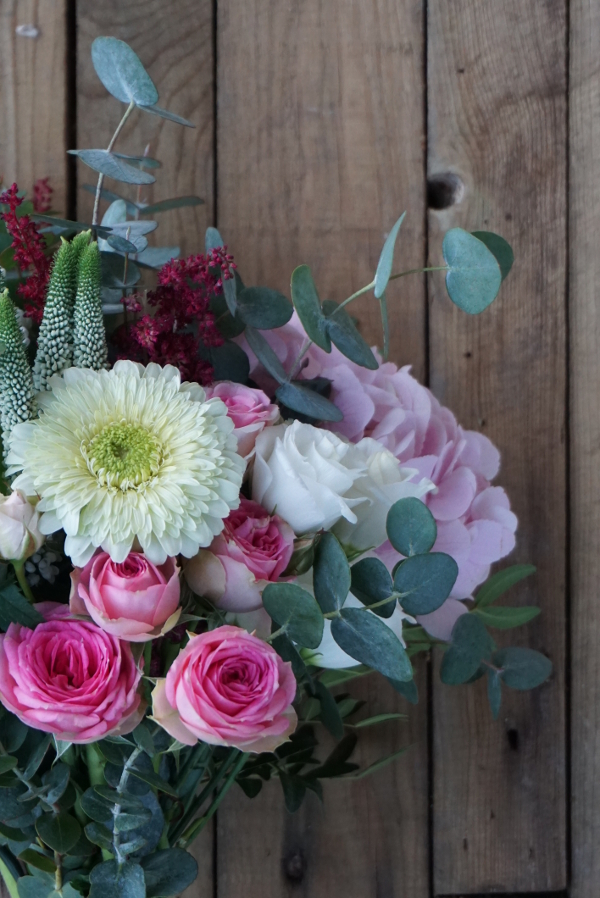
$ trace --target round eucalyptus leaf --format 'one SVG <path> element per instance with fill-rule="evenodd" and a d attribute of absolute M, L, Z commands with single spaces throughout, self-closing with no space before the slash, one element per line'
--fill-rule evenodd
<path fill-rule="evenodd" d="M 107 242 L 111 248 L 120 253 L 127 253 L 129 254 L 138 252 L 138 245 L 115 233 L 108 235 Z M 144 238 L 140 238 L 145 241 L 147 247 L 147 240 Z M 140 250 L 144 248 L 146 247 L 141 247 Z"/>
<path fill-rule="evenodd" d="M 389 571 L 380 559 L 369 557 L 360 560 L 351 567 L 351 593 L 367 607 L 384 600 L 391 596 L 393 592 L 393 583 Z M 390 601 L 372 610 L 376 614 L 384 618 L 390 618 L 396 606 L 396 601 Z"/>
<path fill-rule="evenodd" d="M 155 182 L 154 176 L 149 173 L 133 167 L 106 149 L 84 149 L 82 150 L 68 150 L 69 154 L 78 156 L 83 162 L 95 171 L 113 179 L 126 183 L 140 185 L 147 185 Z"/>
<path fill-rule="evenodd" d="M 380 298 L 385 291 L 391 275 L 392 271 L 395 243 L 406 213 L 405 211 L 395 223 L 387 237 L 380 255 L 376 271 L 374 285 L 374 294 L 376 298 Z"/>
<path fill-rule="evenodd" d="M 190 853 L 180 848 L 170 848 L 157 851 L 141 860 L 146 883 L 146 898 L 167 898 L 180 894 L 196 879 L 198 872 L 198 866 L 196 861 Z"/>
<path fill-rule="evenodd" d="M 334 535 L 330 532 L 325 532 L 321 537 L 316 548 L 313 575 L 313 586 L 316 600 L 324 613 L 339 610 L 345 602 L 350 590 L 350 568 L 344 550 Z"/>
<path fill-rule="evenodd" d="M 262 594 L 264 608 L 275 623 L 287 634 L 290 639 L 301 647 L 316 649 L 320 644 L 323 636 L 324 622 L 323 615 L 315 598 L 305 590 L 292 583 L 273 583 L 267 585 Z"/>
<path fill-rule="evenodd" d="M 123 257 L 115 253 L 109 252 L 101 252 L 101 263 L 102 285 L 114 289 L 121 289 L 132 286 L 138 282 L 141 276 L 139 269 L 132 260 L 128 260 L 127 269 L 125 273 L 125 261 Z"/>
<path fill-rule="evenodd" d="M 511 245 L 502 237 L 492 232 L 484 231 L 475 231 L 471 234 L 484 243 L 487 247 L 494 255 L 500 267 L 502 280 L 504 280 L 510 271 L 514 262 L 514 255 Z"/>
<path fill-rule="evenodd" d="M 43 814 L 36 822 L 36 831 L 43 842 L 53 850 L 61 854 L 67 854 L 79 840 L 82 832 L 81 826 L 75 818 L 67 813 L 62 812 L 57 814 Z"/>
<path fill-rule="evenodd" d="M 398 500 L 390 509 L 387 516 L 386 527 L 388 538 L 395 549 L 404 556 L 410 556 L 428 553 L 433 546 L 437 537 L 437 527 L 432 514 L 422 501 L 413 496 Z"/>
<path fill-rule="evenodd" d="M 394 578 L 394 588 L 400 595 L 399 602 L 404 611 L 412 615 L 428 614 L 440 607 L 449 595 L 458 575 L 458 566 L 452 557 L 443 553 L 431 553 L 411 556 L 405 559 L 396 570 Z"/>
<path fill-rule="evenodd" d="M 93 41 L 91 51 L 93 65 L 101 81 L 110 94 L 122 102 L 146 106 L 152 106 L 158 102 L 158 91 L 137 55 L 128 44 L 113 37 L 98 37 Z"/>
<path fill-rule="evenodd" d="M 444 655 L 440 671 L 441 681 L 452 686 L 468 682 L 478 674 L 482 660 L 489 658 L 492 648 L 492 642 L 482 622 L 473 615 L 466 613 L 458 618 L 452 630 L 451 644 Z"/>
<path fill-rule="evenodd" d="M 390 628 L 379 618 L 365 609 L 355 608 L 341 608 L 340 617 L 333 618 L 331 625 L 331 633 L 336 643 L 352 658 L 394 680 L 407 681 L 413 678 L 412 667 L 404 646 Z"/>
<path fill-rule="evenodd" d="M 500 675 L 505 685 L 512 689 L 524 691 L 535 688 L 543 683 L 550 675 L 552 671 L 552 663 L 547 657 L 532 649 L 519 647 L 509 647 L 497 651 L 493 656 L 493 662 L 495 666 L 501 669 Z"/>
<path fill-rule="evenodd" d="M 331 341 L 326 330 L 326 325 L 318 295 L 310 269 L 307 265 L 301 265 L 293 271 L 291 281 L 291 291 L 292 301 L 307 335 L 314 343 L 326 352 L 331 352 Z"/>
<path fill-rule="evenodd" d="M 340 309 L 337 303 L 331 300 L 323 301 L 323 310 L 327 317 L 325 323 L 326 333 L 339 350 L 348 358 L 359 366 L 372 370 L 377 370 L 379 364 L 371 349 L 359 332 L 351 318 L 344 309 Z"/>
<path fill-rule="evenodd" d="M 285 381 L 287 376 L 283 367 L 276 354 L 260 331 L 251 327 L 247 327 L 245 333 L 246 338 L 250 348 L 270 375 L 282 385 Z"/>
<path fill-rule="evenodd" d="M 446 276 L 446 287 L 451 300 L 460 308 L 469 314 L 478 314 L 490 305 L 498 293 L 502 279 L 500 267 L 494 255 L 483 242 L 468 232 L 460 228 L 453 228 L 446 233 L 443 242 L 443 255 L 448 268 Z"/>
<path fill-rule="evenodd" d="M 309 388 L 298 383 L 282 383 L 276 390 L 276 399 L 288 408 L 293 411 L 318 421 L 339 421 L 343 419 L 343 414 L 340 409 L 327 399 Z"/>
<path fill-rule="evenodd" d="M 146 886 L 143 869 L 139 864 L 128 861 L 120 864 L 115 860 L 110 860 L 94 866 L 89 875 L 91 888 L 89 894 L 89 898 L 105 898 L 109 895 L 118 896 L 118 898 L 146 898 Z"/>
<path fill-rule="evenodd" d="M 283 326 L 289 321 L 293 313 L 293 307 L 287 298 L 277 291 L 266 287 L 247 287 L 236 296 L 237 306 L 237 313 L 248 324 L 261 330 L 267 330 Z"/>

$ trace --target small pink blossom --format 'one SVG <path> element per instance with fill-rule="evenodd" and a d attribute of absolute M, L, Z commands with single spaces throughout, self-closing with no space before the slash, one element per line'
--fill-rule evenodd
<path fill-rule="evenodd" d="M 170 558 L 162 565 L 154 565 L 142 553 L 132 552 L 123 563 L 114 563 L 106 552 L 99 552 L 91 558 L 84 568 L 76 568 L 71 575 L 72 586 L 70 603 L 72 614 L 89 615 L 99 627 L 116 637 L 133 642 L 147 641 L 163 634 L 175 626 L 180 615 L 179 601 L 180 595 L 179 569 L 175 558 Z"/>
<path fill-rule="evenodd" d="M 143 672 L 134 659 L 130 646 L 103 631 L 91 622 L 69 619 L 67 606 L 44 602 L 36 607 L 47 619 L 33 630 L 18 624 L 11 624 L 5 634 L 0 634 L 0 699 L 3 705 L 29 727 L 56 735 L 61 740 L 79 743 L 94 742 L 108 735 L 124 734 L 133 730 L 144 715 L 144 706 L 137 689 Z"/>
<path fill-rule="evenodd" d="M 263 391 L 232 382 L 222 381 L 206 388 L 207 398 L 217 397 L 223 401 L 227 407 L 227 414 L 232 419 L 235 428 L 234 432 L 238 440 L 238 452 L 242 457 L 247 458 L 253 454 L 256 438 L 265 426 L 272 425 L 276 423 L 280 416 L 278 406 L 272 403 L 267 395 Z"/>
<path fill-rule="evenodd" d="M 187 583 L 194 592 L 211 600 L 221 609 L 234 612 L 246 612 L 258 609 L 262 604 L 262 591 L 268 582 L 275 582 L 283 573 L 288 565 L 293 551 L 294 533 L 291 527 L 276 514 L 271 515 L 258 503 L 241 496 L 239 508 L 231 512 L 224 524 L 224 530 L 216 537 L 208 550 L 203 550 L 186 564 L 184 573 Z"/>
<path fill-rule="evenodd" d="M 199 635 L 192 635 L 188 644 L 180 653 L 164 679 L 159 679 L 153 693 L 153 719 L 177 740 L 189 746 L 201 741 L 210 744 L 236 747 L 243 751 L 255 752 L 272 751 L 289 737 L 296 727 L 297 717 L 292 705 L 296 692 L 296 683 L 289 663 L 283 661 L 271 646 L 240 628 L 227 625 Z"/>

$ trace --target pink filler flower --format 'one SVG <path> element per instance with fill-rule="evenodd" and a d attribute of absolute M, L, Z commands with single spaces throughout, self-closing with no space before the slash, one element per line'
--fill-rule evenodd
<path fill-rule="evenodd" d="M 185 565 L 184 574 L 187 583 L 194 592 L 211 600 L 221 609 L 234 612 L 249 612 L 262 607 L 262 591 L 268 582 L 276 582 L 288 566 L 294 548 L 294 533 L 291 527 L 277 515 L 271 515 L 258 503 L 241 496 L 239 508 L 231 512 L 224 524 L 224 531 L 216 537 L 208 550 L 202 550 Z"/>
<path fill-rule="evenodd" d="M 106 552 L 99 552 L 91 558 L 84 568 L 75 568 L 71 575 L 72 585 L 70 601 L 71 613 L 78 615 L 89 615 L 100 628 L 114 636 L 133 642 L 142 642 L 158 637 L 174 627 L 180 615 L 179 601 L 180 595 L 179 568 L 174 558 L 168 558 L 163 565 L 155 565 L 148 560 L 143 553 L 131 552 L 123 563 L 114 563 Z"/>
<path fill-rule="evenodd" d="M 334 346 L 330 355 L 313 345 L 307 353 L 301 374 L 303 378 L 324 377 L 332 381 L 331 398 L 345 415 L 343 421 L 328 426 L 355 443 L 366 436 L 377 440 L 397 457 L 404 466 L 418 469 L 420 476 L 430 478 L 438 488 L 423 499 L 436 519 L 438 535 L 434 550 L 448 553 L 458 562 L 459 574 L 450 596 L 441 609 L 418 619 L 437 638 L 448 639 L 457 617 L 467 611 L 460 601 L 471 597 L 475 588 L 488 577 L 491 564 L 508 555 L 514 547 L 517 522 L 504 489 L 490 484 L 499 471 L 500 453 L 485 435 L 462 429 L 449 409 L 442 406 L 430 391 L 411 376 L 409 365 L 400 369 L 389 361 L 373 371 L 358 366 L 343 356 Z M 266 332 L 265 336 L 287 371 L 297 356 L 306 337 L 295 312 L 290 322 L 282 328 Z M 268 393 L 275 386 L 244 340 L 244 348 L 250 357 L 252 378 Z M 387 543 L 378 551 L 385 562 L 396 563 L 397 555 Z"/>
<path fill-rule="evenodd" d="M 242 629 L 231 626 L 223 626 L 205 633 L 191 636 L 190 641 L 177 657 L 164 679 L 159 679 L 153 693 L 153 719 L 177 740 L 187 745 L 194 745 L 199 740 L 210 744 L 230 746 L 253 752 L 272 751 L 289 737 L 298 722 L 292 705 L 296 692 L 296 683 L 289 663 L 283 661 L 271 646 Z"/>
<path fill-rule="evenodd" d="M 0 701 L 24 723 L 32 728 L 55 734 L 59 739 L 76 743 L 88 743 L 113 735 L 129 733 L 137 726 L 144 714 L 144 705 L 137 690 L 143 670 L 136 663 L 129 645 L 104 632 L 93 623 L 69 619 L 69 611 L 66 605 L 47 602 L 34 606 L 46 619 L 33 630 L 18 624 L 11 624 L 5 634 L 0 634 Z"/>

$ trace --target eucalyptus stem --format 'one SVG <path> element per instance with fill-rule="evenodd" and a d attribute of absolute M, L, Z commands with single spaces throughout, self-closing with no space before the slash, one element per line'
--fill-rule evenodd
<path fill-rule="evenodd" d="M 27 580 L 24 567 L 25 563 L 24 560 L 16 562 L 12 562 L 15 573 L 19 584 L 25 596 L 30 603 L 34 603 L 35 599 Z"/>
<path fill-rule="evenodd" d="M 112 810 L 113 822 L 113 844 L 114 854 L 118 864 L 122 863 L 127 859 L 120 853 L 120 832 L 117 828 L 117 820 L 121 812 L 121 804 L 115 803 Z M 116 791 L 119 796 L 123 795 L 129 776 L 129 770 L 134 764 L 142 750 L 137 746 L 125 762 Z"/>
<path fill-rule="evenodd" d="M 60 854 L 55 849 L 54 854 L 54 859 L 56 867 L 55 876 L 55 891 L 60 892 L 63 886 L 62 865 L 62 858 Z"/>
<path fill-rule="evenodd" d="M 135 107 L 134 101 L 131 101 L 116 129 L 111 139 L 107 148 L 108 153 L 112 150 L 117 139 L 128 118 Z M 95 227 L 98 223 L 98 216 L 100 199 L 105 176 L 104 173 L 100 173 L 98 179 L 94 202 L 92 221 L 92 226 Z"/>

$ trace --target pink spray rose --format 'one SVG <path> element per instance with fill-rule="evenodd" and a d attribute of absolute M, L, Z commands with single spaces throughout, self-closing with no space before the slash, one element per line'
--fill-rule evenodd
<path fill-rule="evenodd" d="M 292 707 L 296 692 L 296 683 L 289 663 L 283 661 L 271 646 L 240 628 L 227 625 L 199 635 L 192 635 L 188 644 L 180 653 L 164 679 L 159 679 L 153 692 L 153 719 L 177 740 L 187 745 L 194 745 L 199 740 L 209 744 L 230 746 L 253 752 L 272 751 L 289 737 L 296 727 L 297 717 Z"/>
<path fill-rule="evenodd" d="M 238 454 L 245 458 L 249 458 L 253 453 L 256 438 L 265 426 L 274 424 L 279 418 L 280 414 L 278 406 L 271 403 L 270 399 L 263 391 L 232 382 L 222 381 L 206 388 L 207 399 L 216 397 L 222 400 L 227 408 L 227 413 L 234 423 L 234 432 L 238 440 Z"/>
<path fill-rule="evenodd" d="M 70 606 L 73 614 L 90 616 L 99 627 L 116 637 L 133 642 L 144 642 L 161 635 L 174 627 L 180 615 L 179 601 L 180 596 L 179 570 L 175 558 L 170 558 L 162 565 L 154 565 L 142 553 L 131 552 L 123 563 L 114 563 L 106 552 L 99 552 L 91 558 L 84 568 L 76 568 L 71 575 L 72 583 Z"/>
<path fill-rule="evenodd" d="M 354 442 L 371 436 L 392 452 L 404 466 L 417 469 L 421 477 L 429 478 L 437 488 L 423 498 L 436 520 L 439 535 L 433 550 L 449 553 L 457 562 L 460 571 L 450 597 L 461 600 L 471 597 L 474 589 L 488 577 L 491 564 L 508 555 L 514 547 L 517 522 L 504 489 L 489 485 L 498 473 L 500 459 L 498 451 L 487 437 L 477 432 L 464 430 L 449 409 L 442 406 L 430 391 L 412 377 L 408 366 L 400 369 L 392 363 L 384 363 L 374 371 L 360 367 L 343 356 L 334 346 L 329 354 L 312 345 L 305 358 L 300 377 L 309 379 L 321 375 L 332 381 L 331 398 L 345 415 L 343 420 L 327 426 Z M 303 344 L 305 336 L 296 314 L 283 328 L 266 332 L 265 336 L 287 370 Z M 251 377 L 264 389 L 271 390 L 271 380 L 246 344 L 251 363 Z M 388 545 L 380 550 L 384 561 L 394 564 L 398 557 Z M 454 616 L 440 611 L 437 624 Z"/>
<path fill-rule="evenodd" d="M 276 581 L 286 569 L 293 551 L 294 533 L 291 527 L 276 514 L 271 515 L 258 503 L 241 496 L 239 508 L 231 512 L 225 521 L 223 532 L 216 537 L 208 550 L 203 550 L 186 564 L 184 573 L 187 583 L 194 592 L 211 600 L 221 609 L 234 612 L 246 612 L 258 609 L 262 604 L 262 591 L 268 582 Z"/>
<path fill-rule="evenodd" d="M 24 723 L 32 728 L 55 734 L 59 739 L 77 743 L 93 742 L 106 736 L 132 732 L 144 715 L 144 706 L 137 690 L 143 672 L 134 659 L 130 646 L 99 629 L 94 623 L 68 619 L 66 606 L 53 603 L 43 603 L 35 607 L 47 618 L 33 630 L 18 624 L 11 624 L 5 634 L 0 634 L 0 701 Z"/>
<path fill-rule="evenodd" d="M 6 561 L 22 561 L 34 554 L 41 548 L 45 538 L 39 531 L 39 514 L 21 490 L 14 490 L 9 496 L 0 496 L 0 559 Z"/>

